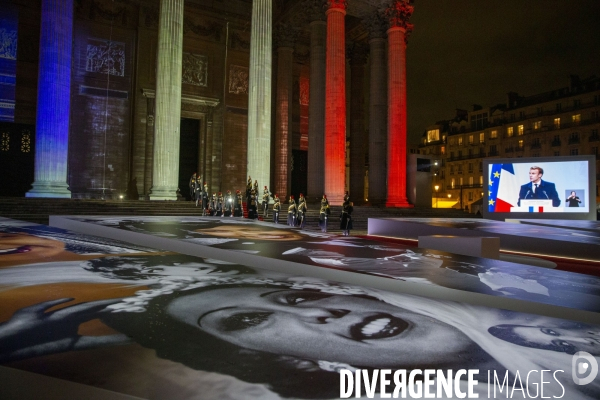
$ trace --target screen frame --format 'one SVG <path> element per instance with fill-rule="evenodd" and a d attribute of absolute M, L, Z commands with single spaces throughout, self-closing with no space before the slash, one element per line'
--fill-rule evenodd
<path fill-rule="evenodd" d="M 491 164 L 516 163 L 531 163 L 531 165 L 542 163 L 549 163 L 579 161 L 585 161 L 588 165 L 588 181 L 589 207 L 587 212 L 571 212 L 567 213 L 557 212 L 540 213 L 520 212 L 490 212 L 488 208 L 489 200 L 489 190 L 484 190 L 482 213 L 483 218 L 493 220 L 518 219 L 538 219 L 545 220 L 550 219 L 573 220 L 597 220 L 596 199 L 596 160 L 594 155 L 582 155 L 580 156 L 544 157 L 501 158 L 487 158 L 483 159 L 483 167 L 484 181 L 487 183 Z"/>

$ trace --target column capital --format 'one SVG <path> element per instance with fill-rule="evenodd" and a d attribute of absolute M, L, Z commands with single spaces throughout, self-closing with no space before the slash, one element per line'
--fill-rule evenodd
<path fill-rule="evenodd" d="M 367 29 L 369 33 L 369 39 L 381 39 L 386 37 L 386 32 L 388 28 L 388 23 L 385 16 L 382 12 L 375 12 L 370 15 L 363 18 L 363 24 Z"/>
<path fill-rule="evenodd" d="M 387 18 L 389 25 L 389 29 L 398 28 L 402 29 L 407 33 L 413 30 L 413 25 L 408 22 L 413 13 L 414 7 L 412 4 L 414 0 L 393 0 L 390 4 L 385 11 L 385 17 Z"/>
<path fill-rule="evenodd" d="M 347 4 L 347 0 L 328 0 L 327 3 L 327 9 L 326 14 L 327 14 L 333 11 L 337 11 L 342 12 L 346 15 Z"/>
<path fill-rule="evenodd" d="M 327 8 L 327 0 L 303 0 L 302 7 L 307 18 L 309 22 L 320 21 L 325 21 L 326 17 L 325 12 Z"/>

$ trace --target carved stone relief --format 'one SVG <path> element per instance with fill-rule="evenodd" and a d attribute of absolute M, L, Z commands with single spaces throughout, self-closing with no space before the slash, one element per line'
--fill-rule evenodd
<path fill-rule="evenodd" d="M 124 76 L 125 66 L 125 44 L 123 43 L 93 38 L 89 38 L 88 40 L 86 56 L 86 71 L 117 76 Z"/>
<path fill-rule="evenodd" d="M 207 86 L 208 78 L 208 57 L 203 55 L 195 54 L 184 52 L 182 62 L 183 62 L 182 71 L 182 83 L 205 87 Z"/>
<path fill-rule="evenodd" d="M 8 30 L 4 28 L 0 28 L 0 58 L 15 60 L 17 59 L 17 30 Z"/>
<path fill-rule="evenodd" d="M 249 78 L 249 69 L 250 68 L 236 65 L 231 65 L 229 72 L 229 93 L 238 94 L 248 94 Z"/>
<path fill-rule="evenodd" d="M 218 42 L 220 41 L 223 28 L 221 24 L 214 22 L 209 22 L 205 24 L 195 23 L 192 19 L 188 17 L 184 17 L 184 25 L 183 29 L 184 35 L 191 31 L 197 35 L 210 38 Z"/>

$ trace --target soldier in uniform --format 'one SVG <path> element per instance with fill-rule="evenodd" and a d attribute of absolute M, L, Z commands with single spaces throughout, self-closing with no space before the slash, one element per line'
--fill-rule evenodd
<path fill-rule="evenodd" d="M 230 190 L 227 190 L 224 201 L 225 201 L 224 206 L 224 216 L 227 217 L 232 217 L 233 215 L 233 197 Z"/>
<path fill-rule="evenodd" d="M 258 218 L 257 207 L 257 197 L 256 193 L 254 189 L 251 189 L 250 196 L 248 199 L 247 203 L 248 211 L 248 218 L 251 219 L 256 219 Z"/>
<path fill-rule="evenodd" d="M 289 202 L 288 211 L 287 224 L 292 227 L 295 226 L 296 218 L 297 206 L 293 195 L 290 195 Z"/>
<path fill-rule="evenodd" d="M 262 198 L 263 218 L 264 219 L 266 219 L 268 215 L 268 207 L 270 195 L 270 193 L 267 186 L 264 186 L 264 188 Z"/>
<path fill-rule="evenodd" d="M 298 223 L 301 229 L 303 229 L 305 224 L 307 208 L 306 201 L 304 195 L 300 192 L 297 210 L 297 217 Z"/>
<path fill-rule="evenodd" d="M 204 216 L 205 216 L 209 207 L 209 196 L 208 187 L 206 182 L 204 182 L 201 194 L 202 198 L 203 217 Z"/>
<path fill-rule="evenodd" d="M 222 192 L 219 192 L 217 197 L 216 216 L 222 217 L 224 214 L 224 198 L 222 194 Z"/>
<path fill-rule="evenodd" d="M 208 215 L 213 216 L 215 215 L 217 204 L 217 197 L 216 193 L 213 193 L 211 198 L 209 202 L 208 211 Z"/>
<path fill-rule="evenodd" d="M 281 205 L 280 200 L 277 194 L 274 195 L 273 215 L 273 222 L 276 224 L 280 223 L 279 222 L 279 214 L 281 209 Z"/>
<path fill-rule="evenodd" d="M 351 215 L 353 211 L 353 203 L 350 201 L 348 192 L 346 192 L 344 197 L 344 201 L 342 207 L 342 212 L 340 216 L 340 228 L 343 232 L 343 236 L 349 236 L 350 232 L 352 228 L 352 220 Z"/>
<path fill-rule="evenodd" d="M 197 183 L 197 174 L 198 173 L 194 172 L 190 179 L 189 183 L 190 197 L 192 201 L 196 200 L 196 194 L 195 190 Z M 196 201 L 196 207 L 198 204 L 198 202 Z"/>
<path fill-rule="evenodd" d="M 236 217 L 243 217 L 243 198 L 241 193 L 240 190 L 236 190 L 236 196 L 234 202 L 234 211 L 233 216 Z"/>
<path fill-rule="evenodd" d="M 326 195 L 323 195 L 321 202 L 320 212 L 319 217 L 319 228 L 320 226 L 322 232 L 327 232 L 327 226 L 328 218 L 330 214 L 330 209 L 328 201 Z"/>

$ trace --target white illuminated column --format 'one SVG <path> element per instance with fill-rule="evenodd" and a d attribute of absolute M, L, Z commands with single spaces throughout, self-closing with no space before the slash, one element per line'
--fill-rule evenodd
<path fill-rule="evenodd" d="M 177 195 L 179 168 L 180 127 L 183 30 L 184 0 L 161 0 L 158 37 L 156 93 L 155 104 L 155 132 L 152 186 L 150 200 L 177 200 Z"/>
<path fill-rule="evenodd" d="M 247 174 L 262 185 L 271 186 L 270 179 L 271 126 L 271 85 L 272 63 L 272 0 L 254 0 L 252 8 L 249 78 L 248 129 Z"/>

